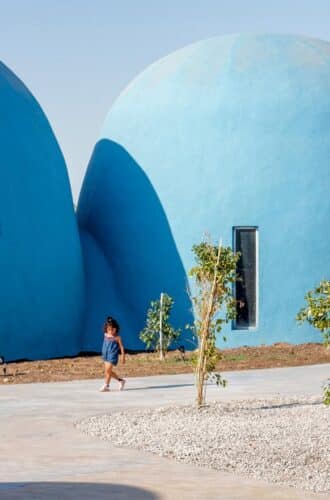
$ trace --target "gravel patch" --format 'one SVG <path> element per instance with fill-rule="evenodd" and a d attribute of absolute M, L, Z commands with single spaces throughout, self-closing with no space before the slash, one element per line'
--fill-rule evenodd
<path fill-rule="evenodd" d="M 84 433 L 111 441 L 112 445 L 133 448 L 150 452 L 166 457 L 243 476 L 317 492 L 330 492 L 330 465 L 329 436 L 330 408 L 323 405 L 319 397 L 300 397 L 278 398 L 232 402 L 212 403 L 199 410 L 193 406 L 175 406 L 153 409 L 127 410 L 90 418 L 78 423 L 77 427 Z"/>

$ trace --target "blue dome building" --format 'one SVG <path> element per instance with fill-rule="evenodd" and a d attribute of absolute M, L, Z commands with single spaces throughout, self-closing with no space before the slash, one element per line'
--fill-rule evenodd
<path fill-rule="evenodd" d="M 217 37 L 188 46 L 151 65 L 129 85 L 112 106 L 105 122 L 100 140 L 95 148 L 81 193 L 78 212 L 86 259 L 89 303 L 85 345 L 92 348 L 96 320 L 111 311 L 119 317 L 129 335 L 129 348 L 139 348 L 138 332 L 142 328 L 148 303 L 164 290 L 175 298 L 174 322 L 181 327 L 188 318 L 189 303 L 185 289 L 186 274 L 193 265 L 192 245 L 200 242 L 205 233 L 243 253 L 240 268 L 244 281 L 233 292 L 245 303 L 235 322 L 226 326 L 227 346 L 269 344 L 279 341 L 295 343 L 321 340 L 310 326 L 296 326 L 295 315 L 304 302 L 304 293 L 316 285 L 329 272 L 330 112 L 330 43 L 300 36 L 250 35 Z"/>
<path fill-rule="evenodd" d="M 85 286 L 81 248 L 66 166 L 62 154 L 49 124 L 39 105 L 24 84 L 4 65 L 0 63 L 0 274 L 0 353 L 6 360 L 37 359 L 77 354 L 82 348 L 81 330 L 83 322 Z"/>

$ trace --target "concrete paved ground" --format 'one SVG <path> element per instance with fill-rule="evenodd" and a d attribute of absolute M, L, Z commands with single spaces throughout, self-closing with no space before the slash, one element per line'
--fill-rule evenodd
<path fill-rule="evenodd" d="M 171 500 L 177 498 L 202 500 L 261 499 L 284 500 L 321 499 L 330 498 L 325 495 L 316 495 L 289 488 L 280 487 L 226 473 L 201 468 L 133 450 L 113 448 L 110 443 L 82 435 L 74 427 L 74 422 L 92 415 L 102 414 L 130 407 L 157 406 L 175 403 L 192 403 L 195 397 L 192 375 L 173 375 L 129 379 L 126 390 L 122 392 L 98 393 L 100 381 L 95 380 L 55 383 L 0 386 L 0 499 L 7 499 L 119 499 L 150 500 L 154 499 Z M 234 372 L 227 372 L 228 388 L 208 387 L 208 400 L 229 400 L 277 395 L 310 394 L 321 394 L 321 382 L 330 375 L 330 364 L 301 367 Z"/>

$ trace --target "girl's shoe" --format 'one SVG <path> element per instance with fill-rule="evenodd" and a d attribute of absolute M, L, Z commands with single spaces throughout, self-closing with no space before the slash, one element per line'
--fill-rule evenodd
<path fill-rule="evenodd" d="M 109 392 L 110 390 L 108 385 L 104 384 L 100 389 L 100 392 Z"/>
<path fill-rule="evenodd" d="M 119 389 L 120 391 L 124 390 L 124 388 L 126 381 L 125 379 L 121 379 L 119 382 Z"/>

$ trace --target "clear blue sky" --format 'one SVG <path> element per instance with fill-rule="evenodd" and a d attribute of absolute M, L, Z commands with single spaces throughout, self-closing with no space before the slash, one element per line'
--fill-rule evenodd
<path fill-rule="evenodd" d="M 131 79 L 153 61 L 189 43 L 212 36 L 240 32 L 265 32 L 302 34 L 330 40 L 330 0 L 116 0 L 0 0 L 0 59 L 20 77 L 33 93 L 46 113 L 55 132 L 68 165 L 74 198 L 77 199 L 82 179 L 91 153 L 106 114 L 112 102 Z"/>

